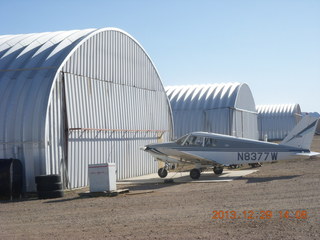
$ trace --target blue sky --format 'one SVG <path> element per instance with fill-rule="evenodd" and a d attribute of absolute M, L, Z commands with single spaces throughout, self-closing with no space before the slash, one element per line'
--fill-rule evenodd
<path fill-rule="evenodd" d="M 320 0 L 176 0 L 46 0 L 1 0 L 0 5 L 1 12 L 0 19 L 0 35 L 92 28 L 115 27 L 125 30 L 139 41 L 153 60 L 165 85 L 201 84 L 227 82 L 244 82 L 248 84 L 252 91 L 257 104 L 299 103 L 303 111 L 320 111 Z"/>

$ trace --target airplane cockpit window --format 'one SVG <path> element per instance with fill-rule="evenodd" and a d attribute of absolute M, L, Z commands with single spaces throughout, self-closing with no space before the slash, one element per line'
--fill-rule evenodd
<path fill-rule="evenodd" d="M 195 146 L 203 146 L 203 143 L 204 137 L 198 136 L 191 136 L 193 135 L 189 136 L 190 137 L 186 140 L 184 145 Z"/>
<path fill-rule="evenodd" d="M 186 135 L 176 140 L 176 142 L 178 145 L 189 146 L 204 146 L 204 142 L 205 138 L 201 136 L 187 135 Z"/>
<path fill-rule="evenodd" d="M 200 137 L 199 135 L 196 139 L 194 144 L 198 146 L 203 146 L 204 138 L 205 137 Z"/>
<path fill-rule="evenodd" d="M 176 141 L 177 144 L 181 145 L 185 142 L 186 138 L 190 135 L 185 135 L 183 136 L 177 140 Z"/>
<path fill-rule="evenodd" d="M 183 145 L 188 146 L 189 145 L 193 145 L 193 144 L 195 140 L 195 136 L 191 136 L 191 134 L 186 140 Z"/>
<path fill-rule="evenodd" d="M 207 147 L 215 147 L 217 142 L 217 140 L 212 138 L 207 138 L 206 137 L 204 146 Z"/>

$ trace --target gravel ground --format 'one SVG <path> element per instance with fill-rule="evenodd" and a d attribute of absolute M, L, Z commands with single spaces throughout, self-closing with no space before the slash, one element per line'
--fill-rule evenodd
<path fill-rule="evenodd" d="M 264 164 L 257 172 L 230 182 L 213 183 L 156 184 L 129 186 L 130 194 L 121 194 L 115 197 L 81 197 L 77 194 L 86 190 L 67 192 L 64 198 L 47 200 L 27 199 L 20 201 L 0 203 L 0 239 L 148 239 L 320 239 L 320 158 L 315 159 L 285 161 L 269 164 Z M 320 136 L 315 136 L 312 149 L 320 152 Z M 218 219 L 211 219 L 215 216 L 214 211 L 223 211 Z M 280 217 L 280 210 L 283 214 L 289 212 L 292 218 Z M 306 219 L 302 219 L 306 214 Z"/>

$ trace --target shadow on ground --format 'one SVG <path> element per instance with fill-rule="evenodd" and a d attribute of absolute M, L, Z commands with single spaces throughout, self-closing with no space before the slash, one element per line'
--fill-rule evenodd
<path fill-rule="evenodd" d="M 146 194 L 151 193 L 155 190 L 179 184 L 183 184 L 182 183 L 178 183 L 170 182 L 171 183 L 167 183 L 147 184 L 129 185 L 127 186 L 121 185 L 121 187 L 118 187 L 118 190 L 125 189 L 129 189 L 129 193 L 124 193 L 125 195 Z M 103 194 L 96 196 L 90 196 L 90 194 L 82 194 L 85 192 L 80 192 L 76 193 L 73 193 L 73 195 L 77 194 L 77 196 L 73 196 L 72 198 L 68 192 L 64 198 L 55 199 L 51 199 L 47 201 L 43 202 L 44 203 L 48 204 L 53 203 L 58 203 L 71 201 L 87 199 L 87 198 L 104 197 L 118 197 L 123 195 L 124 194 L 112 195 L 103 195 Z"/>
<path fill-rule="evenodd" d="M 241 180 L 247 180 L 247 183 L 255 183 L 268 182 L 276 180 L 286 180 L 295 178 L 300 176 L 302 175 L 289 175 L 291 176 L 286 176 L 270 177 L 242 177 L 238 179 Z"/>

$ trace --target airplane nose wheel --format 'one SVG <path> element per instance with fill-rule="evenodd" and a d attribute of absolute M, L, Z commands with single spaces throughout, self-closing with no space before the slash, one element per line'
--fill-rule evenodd
<path fill-rule="evenodd" d="M 158 170 L 158 174 L 160 178 L 165 178 L 167 176 L 168 172 L 166 169 L 167 168 L 161 168 Z"/>
<path fill-rule="evenodd" d="M 190 173 L 190 177 L 193 179 L 199 179 L 201 174 L 200 170 L 196 168 L 195 168 L 191 170 Z"/>
<path fill-rule="evenodd" d="M 218 175 L 222 174 L 223 170 L 223 167 L 214 167 L 213 170 L 216 175 Z"/>

